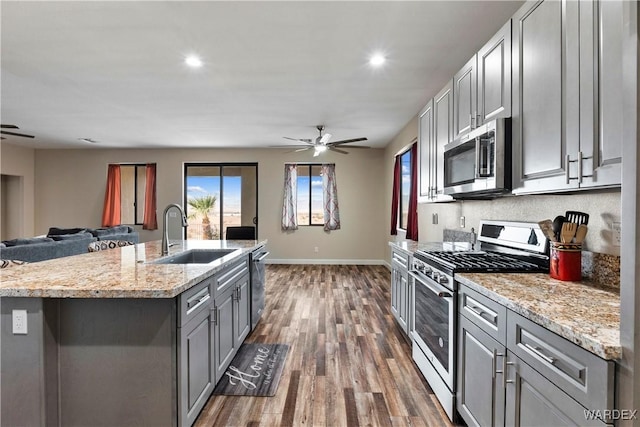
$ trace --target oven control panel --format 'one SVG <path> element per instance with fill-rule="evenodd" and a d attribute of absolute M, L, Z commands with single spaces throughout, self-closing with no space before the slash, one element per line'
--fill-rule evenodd
<path fill-rule="evenodd" d="M 414 258 L 413 261 L 413 270 L 420 273 L 425 276 L 429 278 L 435 282 L 444 285 L 450 284 L 449 276 L 444 273 L 439 271 L 426 263 L 418 259 Z"/>

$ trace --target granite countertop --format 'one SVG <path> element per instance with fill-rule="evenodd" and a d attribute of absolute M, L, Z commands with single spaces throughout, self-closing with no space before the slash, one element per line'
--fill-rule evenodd
<path fill-rule="evenodd" d="M 191 249 L 238 249 L 232 253 L 209 264 L 155 264 L 149 263 L 160 258 L 161 242 L 155 241 L 124 247 L 27 264 L 0 270 L 0 297 L 89 298 L 172 298 L 176 296 L 225 267 L 227 263 L 267 243 L 263 241 L 222 240 L 214 241 L 186 240 L 188 241 L 170 241 L 174 245 L 169 248 L 169 256 Z"/>
<path fill-rule="evenodd" d="M 551 279 L 548 274 L 536 273 L 462 273 L 455 276 L 457 280 L 500 304 L 595 354 L 605 359 L 612 360 L 620 359 L 622 355 L 620 340 L 620 296 L 618 290 L 595 286 L 585 282 L 568 282 Z"/>

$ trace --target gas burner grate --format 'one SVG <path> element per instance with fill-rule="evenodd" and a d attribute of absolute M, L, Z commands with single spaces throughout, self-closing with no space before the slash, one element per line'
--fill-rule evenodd
<path fill-rule="evenodd" d="M 418 259 L 427 263 L 437 268 L 442 268 L 452 272 L 461 272 L 465 271 L 470 272 L 535 272 L 544 271 L 544 267 L 532 262 L 529 262 L 501 254 L 490 252 L 479 252 L 463 251 L 459 252 L 443 251 L 431 251 L 427 252 L 419 251 L 413 255 Z"/>

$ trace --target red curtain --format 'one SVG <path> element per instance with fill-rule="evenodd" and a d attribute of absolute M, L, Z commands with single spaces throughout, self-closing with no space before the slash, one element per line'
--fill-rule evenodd
<path fill-rule="evenodd" d="M 417 150 L 417 143 L 414 143 L 411 149 L 411 178 L 409 200 L 406 234 L 406 238 L 411 240 L 418 241 L 418 221 L 417 202 L 418 180 L 417 160 L 418 155 Z"/>
<path fill-rule="evenodd" d="M 144 211 L 143 226 L 142 228 L 146 230 L 153 230 L 157 229 L 157 221 L 156 212 L 157 208 L 156 203 L 156 164 L 146 164 L 146 177 L 145 198 Z"/>
<path fill-rule="evenodd" d="M 397 235 L 398 212 L 399 204 L 401 173 L 401 160 L 400 156 L 396 156 L 394 165 L 393 186 L 392 198 L 391 207 L 391 228 L 390 235 Z"/>
<path fill-rule="evenodd" d="M 110 164 L 108 167 L 107 183 L 105 193 L 102 221 L 102 226 L 104 227 L 120 225 L 121 221 L 121 180 L 120 165 L 114 164 Z"/>

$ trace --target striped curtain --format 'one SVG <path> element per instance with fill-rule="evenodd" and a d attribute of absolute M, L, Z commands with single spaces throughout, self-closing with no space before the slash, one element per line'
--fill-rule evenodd
<path fill-rule="evenodd" d="M 335 168 L 335 164 L 323 164 L 321 167 L 321 173 L 323 180 L 323 194 L 324 216 L 324 231 L 337 230 L 341 228 L 340 221 L 336 179 Z"/>
<path fill-rule="evenodd" d="M 282 216 L 282 230 L 298 230 L 297 215 L 297 170 L 295 164 L 285 164 L 284 196 Z"/>

